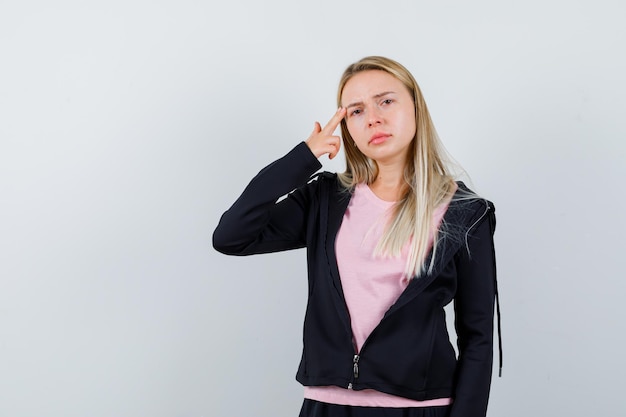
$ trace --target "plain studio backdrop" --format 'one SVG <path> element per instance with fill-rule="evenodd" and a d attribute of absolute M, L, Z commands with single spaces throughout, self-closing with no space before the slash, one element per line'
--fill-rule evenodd
<path fill-rule="evenodd" d="M 316 119 L 325 124 L 335 110 L 336 87 L 344 67 L 366 55 L 386 55 L 406 65 L 419 81 L 444 145 L 469 174 L 475 189 L 496 204 L 498 219 L 496 238 L 504 340 L 504 375 L 493 380 L 489 416 L 624 416 L 625 355 L 624 204 L 623 182 L 626 177 L 625 7 L 623 1 L 327 1 L 307 2 L 285 1 L 0 1 L 0 416 L 13 417 L 146 417 L 297 416 L 303 391 L 294 378 L 300 355 L 306 287 L 304 250 L 245 258 L 223 256 L 211 249 L 211 235 L 220 217 L 256 172 L 309 136 Z M 343 170 L 342 153 L 336 161 L 322 160 L 325 170 Z"/>

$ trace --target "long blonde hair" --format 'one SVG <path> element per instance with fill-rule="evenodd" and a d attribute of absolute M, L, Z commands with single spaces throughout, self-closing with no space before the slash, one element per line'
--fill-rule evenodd
<path fill-rule="evenodd" d="M 347 82 L 355 75 L 363 71 L 378 70 L 387 72 L 403 83 L 413 98 L 416 121 L 416 132 L 410 147 L 404 171 L 406 185 L 403 197 L 395 206 L 392 218 L 379 242 L 374 255 L 391 256 L 399 256 L 407 242 L 411 242 L 407 263 L 406 274 L 408 278 L 432 272 L 437 246 L 438 232 L 435 236 L 432 249 L 432 257 L 428 267 L 425 260 L 429 250 L 429 239 L 432 228 L 432 219 L 435 208 L 449 199 L 457 186 L 448 168 L 449 161 L 437 134 L 421 91 L 415 79 L 407 69 L 396 61 L 381 56 L 368 56 L 347 67 L 340 80 L 337 98 L 338 105 L 341 106 L 342 92 Z M 376 162 L 367 157 L 355 146 L 344 119 L 341 123 L 341 131 L 346 162 L 346 171 L 339 174 L 339 180 L 345 188 L 352 189 L 358 183 L 372 184 L 377 177 L 378 169 Z"/>

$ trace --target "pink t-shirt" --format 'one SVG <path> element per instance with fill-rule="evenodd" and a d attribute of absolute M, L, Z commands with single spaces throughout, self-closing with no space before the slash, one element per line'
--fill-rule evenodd
<path fill-rule="evenodd" d="M 336 239 L 337 262 L 346 303 L 350 314 L 354 342 L 358 352 L 373 329 L 378 325 L 385 313 L 398 298 L 410 282 L 404 275 L 410 243 L 405 244 L 400 257 L 374 257 L 373 253 L 391 215 L 395 203 L 382 200 L 375 195 L 367 185 L 359 184 L 355 188 Z M 447 405 L 451 403 L 451 398 L 419 401 L 392 395 L 369 389 L 356 391 L 334 386 L 304 387 L 304 397 L 328 403 L 359 406 L 398 407 L 417 407 Z M 434 232 L 439 226 L 448 206 L 446 203 L 434 211 L 429 247 L 432 245 Z"/>

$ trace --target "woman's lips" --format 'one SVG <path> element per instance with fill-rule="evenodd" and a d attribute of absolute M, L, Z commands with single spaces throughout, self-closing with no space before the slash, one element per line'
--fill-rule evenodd
<path fill-rule="evenodd" d="M 371 144 L 375 145 L 380 144 L 386 141 L 388 137 L 392 136 L 390 134 L 382 133 L 375 133 L 370 139 L 368 143 Z"/>

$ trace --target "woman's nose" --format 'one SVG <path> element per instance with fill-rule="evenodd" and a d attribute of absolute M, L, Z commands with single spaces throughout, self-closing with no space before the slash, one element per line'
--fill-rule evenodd
<path fill-rule="evenodd" d="M 382 123 L 382 119 L 380 113 L 378 109 L 371 109 L 369 113 L 368 124 L 370 127 L 381 124 Z"/>

